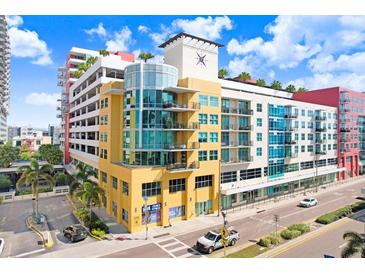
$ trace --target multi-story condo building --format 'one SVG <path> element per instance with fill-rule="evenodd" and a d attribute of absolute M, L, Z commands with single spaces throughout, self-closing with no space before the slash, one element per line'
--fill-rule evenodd
<path fill-rule="evenodd" d="M 0 143 L 3 143 L 7 141 L 7 118 L 9 110 L 10 88 L 10 42 L 7 29 L 7 24 L 5 15 L 0 15 Z"/>
<path fill-rule="evenodd" d="M 20 136 L 21 134 L 21 127 L 13 126 L 8 126 L 8 141 L 12 141 L 13 138 L 17 136 Z"/>
<path fill-rule="evenodd" d="M 363 166 L 365 162 L 365 97 L 364 93 L 352 91 L 348 89 L 340 87 L 332 87 L 323 89 L 308 91 L 304 93 L 296 93 L 293 99 L 302 101 L 315 103 L 335 107 L 338 111 L 338 143 L 338 163 L 340 167 L 344 167 L 346 169 L 339 173 L 339 179 L 344 179 L 357 176 L 364 171 Z"/>
<path fill-rule="evenodd" d="M 72 163 L 82 161 L 98 169 L 100 186 L 106 191 L 101 201 L 108 214 L 112 215 L 131 232 L 141 230 L 146 222 L 150 225 L 167 225 L 174 221 L 190 219 L 203 214 L 216 213 L 219 208 L 226 208 L 313 187 L 336 180 L 337 173 L 345 168 L 337 168 L 337 108 L 292 100 L 292 94 L 231 80 L 218 80 L 218 50 L 223 45 L 181 32 L 161 45 L 164 51 L 164 64 L 117 62 L 109 57 L 102 58 L 70 87 L 70 152 Z"/>

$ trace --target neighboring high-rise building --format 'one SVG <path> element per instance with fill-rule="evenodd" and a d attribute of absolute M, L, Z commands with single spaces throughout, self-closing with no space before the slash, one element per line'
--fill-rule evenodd
<path fill-rule="evenodd" d="M 8 129 L 8 141 L 12 141 L 13 138 L 17 136 L 20 136 L 21 134 L 21 127 L 13 126 L 9 126 Z"/>
<path fill-rule="evenodd" d="M 339 179 L 344 179 L 357 176 L 361 173 L 364 173 L 365 157 L 365 94 L 361 92 L 357 92 L 341 87 L 334 87 L 309 91 L 302 93 L 296 93 L 293 97 L 297 100 L 316 103 L 336 107 L 339 113 L 338 122 L 339 125 L 338 130 L 338 162 L 340 167 L 345 167 L 345 170 L 339 174 Z"/>
<path fill-rule="evenodd" d="M 57 126 L 49 125 L 48 128 L 48 136 L 52 137 L 51 138 L 51 143 L 54 145 L 60 145 L 60 133 L 61 127 Z"/>
<path fill-rule="evenodd" d="M 7 24 L 5 15 L 0 15 L 0 143 L 3 143 L 7 141 L 7 118 L 9 110 L 10 88 L 10 43 L 7 28 Z"/>
<path fill-rule="evenodd" d="M 217 212 L 220 207 L 224 209 L 310 188 L 316 188 L 320 185 L 335 181 L 338 173 L 345 169 L 337 167 L 337 111 L 335 107 L 295 101 L 290 93 L 231 80 L 218 79 L 218 53 L 220 44 L 181 32 L 161 45 L 164 51 L 165 64 L 114 62 L 110 57 L 102 58 L 72 85 L 69 92 L 70 134 L 69 145 L 72 164 L 83 162 L 98 170 L 98 182 L 105 191 L 102 201 L 107 213 L 116 217 L 117 221 L 133 232 L 142 229 L 147 217 L 149 224 L 165 226 L 174 221 L 190 219 L 200 215 Z"/>

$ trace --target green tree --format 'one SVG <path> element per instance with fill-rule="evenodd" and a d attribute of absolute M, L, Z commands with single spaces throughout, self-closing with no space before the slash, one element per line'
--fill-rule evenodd
<path fill-rule="evenodd" d="M 89 209 L 90 219 L 90 224 L 89 227 L 91 231 L 92 210 L 92 206 L 95 205 L 99 207 L 100 205 L 100 195 L 104 193 L 104 190 L 94 183 L 89 181 L 84 181 L 80 190 L 76 195 L 76 196 L 80 198 L 84 205 Z"/>
<path fill-rule="evenodd" d="M 57 186 L 62 186 L 69 185 L 70 179 L 70 177 L 66 174 L 65 174 L 62 172 L 58 172 L 55 176 L 56 187 Z"/>
<path fill-rule="evenodd" d="M 303 87 L 299 87 L 301 88 L 298 88 L 297 92 L 303 92 L 307 91 L 307 89 Z"/>
<path fill-rule="evenodd" d="M 246 72 L 241 72 L 238 77 L 239 77 L 240 80 L 244 81 L 251 80 L 251 76 L 250 73 Z"/>
<path fill-rule="evenodd" d="M 345 247 L 342 251 L 341 256 L 343 258 L 348 258 L 353 256 L 356 254 L 360 253 L 361 258 L 365 258 L 365 236 L 355 232 L 350 231 L 343 234 L 343 239 L 347 241 L 347 245 Z"/>
<path fill-rule="evenodd" d="M 258 79 L 257 81 L 257 85 L 261 87 L 265 87 L 266 85 L 266 81 L 263 79 Z"/>
<path fill-rule="evenodd" d="M 39 181 L 42 180 L 52 187 L 56 186 L 55 185 L 55 181 L 52 175 L 50 175 L 54 172 L 53 166 L 49 164 L 45 164 L 40 166 L 37 160 L 31 160 L 30 164 L 26 166 L 22 166 L 17 169 L 17 173 L 21 175 L 19 179 L 16 184 L 17 190 L 21 189 L 21 187 L 26 186 L 31 186 L 32 193 L 35 200 L 35 209 L 33 208 L 33 214 L 37 219 L 39 218 L 38 205 L 38 199 Z"/>
<path fill-rule="evenodd" d="M 228 72 L 227 69 L 223 68 L 219 69 L 218 73 L 218 77 L 222 79 L 226 78 L 228 76 Z"/>
<path fill-rule="evenodd" d="M 271 85 L 271 88 L 278 90 L 281 90 L 282 88 L 281 82 L 276 80 L 274 80 Z"/>
<path fill-rule="evenodd" d="M 32 154 L 32 158 L 36 159 L 37 160 L 42 160 L 42 157 L 40 153 L 38 152 L 40 151 L 37 151 Z"/>
<path fill-rule="evenodd" d="M 7 168 L 11 166 L 11 164 L 19 158 L 19 148 L 13 147 L 9 145 L 0 145 L 0 167 L 5 168 Z"/>
<path fill-rule="evenodd" d="M 90 179 L 90 177 L 96 177 L 97 175 L 93 168 L 81 162 L 75 167 L 77 168 L 77 172 L 75 176 L 73 178 L 72 182 L 70 186 L 70 193 L 73 194 L 76 190 L 77 189 L 82 187 L 83 182 L 91 180 Z"/>
<path fill-rule="evenodd" d="M 42 158 L 43 159 L 49 163 L 54 165 L 61 164 L 63 159 L 63 153 L 59 148 L 55 146 L 50 144 L 45 144 L 47 145 L 41 145 L 38 151 Z"/>
<path fill-rule="evenodd" d="M 296 87 L 293 85 L 291 84 L 286 87 L 286 91 L 291 92 L 295 92 L 296 91 Z"/>
<path fill-rule="evenodd" d="M 98 59 L 99 58 L 95 56 L 95 57 L 92 56 L 87 59 L 85 65 L 86 63 L 86 69 L 85 71 L 90 68 L 93 64 L 95 64 Z"/>
<path fill-rule="evenodd" d="M 0 174 L 0 189 L 7 189 L 11 186 L 11 182 L 10 178 L 6 175 L 2 174 Z"/>
<path fill-rule="evenodd" d="M 152 53 L 148 52 L 141 52 L 138 57 L 138 59 L 145 60 L 143 61 L 147 63 L 148 60 L 153 58 L 155 57 Z"/>
<path fill-rule="evenodd" d="M 32 154 L 30 152 L 26 151 L 22 152 L 20 154 L 20 159 L 24 161 L 28 161 L 32 158 Z"/>
<path fill-rule="evenodd" d="M 104 56 L 109 56 L 110 53 L 108 53 L 110 52 L 104 49 L 100 49 L 99 52 L 100 55 L 106 57 Z"/>
<path fill-rule="evenodd" d="M 81 77 L 83 73 L 83 71 L 79 70 L 74 72 L 73 71 L 71 78 L 77 78 L 77 79 Z"/>

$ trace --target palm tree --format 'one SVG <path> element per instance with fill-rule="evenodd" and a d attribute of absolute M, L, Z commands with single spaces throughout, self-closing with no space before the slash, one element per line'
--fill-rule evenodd
<path fill-rule="evenodd" d="M 297 92 L 303 92 L 307 91 L 307 89 L 303 87 L 299 87 L 301 88 L 298 88 Z"/>
<path fill-rule="evenodd" d="M 295 86 L 291 84 L 286 87 L 286 91 L 291 92 L 295 92 L 296 90 Z"/>
<path fill-rule="evenodd" d="M 281 90 L 282 88 L 281 82 L 276 80 L 274 80 L 271 85 L 271 88 L 278 90 Z"/>
<path fill-rule="evenodd" d="M 246 72 L 241 72 L 238 77 L 239 77 L 240 80 L 244 81 L 251 80 L 251 76 L 250 73 Z"/>
<path fill-rule="evenodd" d="M 350 231 L 345 233 L 344 232 L 343 239 L 348 241 L 346 247 L 342 250 L 341 257 L 344 258 L 348 258 L 360 252 L 361 258 L 365 258 L 365 236 L 355 232 Z"/>
<path fill-rule="evenodd" d="M 80 188 L 85 181 L 89 181 L 90 177 L 94 176 L 95 177 L 97 176 L 96 171 L 95 173 L 94 169 L 89 166 L 84 164 L 85 163 L 79 162 L 76 167 L 78 171 L 77 172 L 73 179 L 73 181 L 70 186 L 70 193 L 73 194 L 77 188 Z"/>
<path fill-rule="evenodd" d="M 53 166 L 49 164 L 45 164 L 40 166 L 37 160 L 31 160 L 30 164 L 26 166 L 22 166 L 17 169 L 17 173 L 20 174 L 21 172 L 21 176 L 17 182 L 16 186 L 18 190 L 23 186 L 31 186 L 32 193 L 35 200 L 35 211 L 33 206 L 33 215 L 37 220 L 39 219 L 38 204 L 38 194 L 39 180 L 43 180 L 52 187 L 56 186 L 55 185 L 55 181 L 52 175 L 54 170 Z"/>
<path fill-rule="evenodd" d="M 266 83 L 264 79 L 258 79 L 257 81 L 257 85 L 261 87 L 265 87 L 266 85 Z"/>
<path fill-rule="evenodd" d="M 89 229 L 91 230 L 92 210 L 92 206 L 95 205 L 100 205 L 100 195 L 104 193 L 104 190 L 94 183 L 89 181 L 84 181 L 86 182 L 83 182 L 81 190 L 76 194 L 81 200 L 84 204 L 89 210 L 89 214 L 90 219 L 89 224 Z"/>
<path fill-rule="evenodd" d="M 148 52 L 141 52 L 138 57 L 139 59 L 144 60 L 145 63 L 147 63 L 147 60 L 151 59 L 155 57 L 152 53 Z"/>
<path fill-rule="evenodd" d="M 227 69 L 223 68 L 222 68 L 220 69 L 219 69 L 218 73 L 218 77 L 222 79 L 228 76 L 228 72 Z"/>
<path fill-rule="evenodd" d="M 100 49 L 99 52 L 100 55 L 106 57 L 104 56 L 109 56 L 110 53 L 106 50 L 104 49 Z"/>
<path fill-rule="evenodd" d="M 92 66 L 98 59 L 99 58 L 95 56 L 95 57 L 92 56 L 90 57 L 86 60 L 86 64 L 87 68 L 86 70 Z"/>

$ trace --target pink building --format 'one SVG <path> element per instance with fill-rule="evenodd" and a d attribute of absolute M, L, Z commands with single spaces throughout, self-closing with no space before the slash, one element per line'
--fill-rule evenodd
<path fill-rule="evenodd" d="M 365 141 L 364 137 L 365 117 L 365 94 L 353 91 L 340 87 L 333 87 L 323 89 L 313 90 L 301 93 L 295 93 L 293 97 L 296 100 L 300 101 L 320 104 L 330 106 L 337 107 L 338 111 L 338 123 L 337 127 L 338 131 L 338 167 L 346 167 L 346 171 L 339 172 L 339 180 L 357 176 L 363 172 L 363 164 L 365 164 Z"/>

